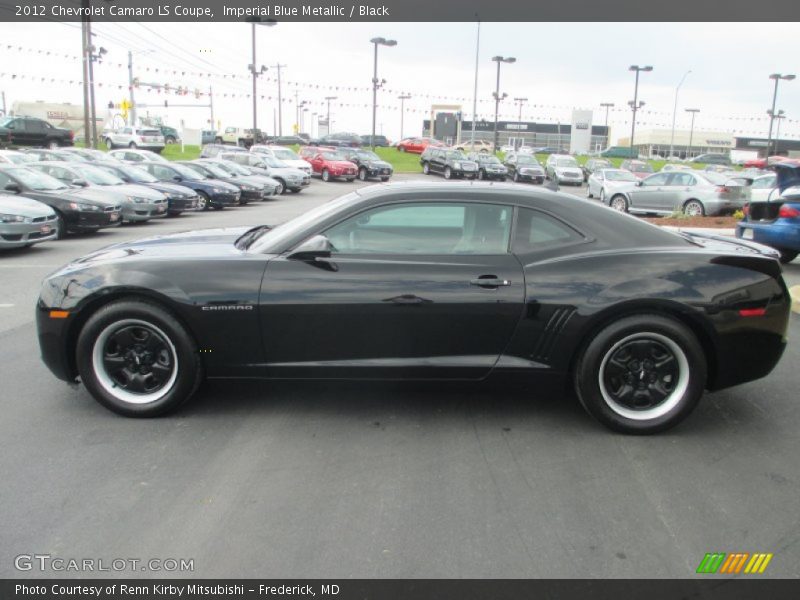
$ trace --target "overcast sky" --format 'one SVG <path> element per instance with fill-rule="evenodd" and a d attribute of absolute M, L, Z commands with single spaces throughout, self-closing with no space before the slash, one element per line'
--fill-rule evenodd
<path fill-rule="evenodd" d="M 500 90 L 510 97 L 501 107 L 501 118 L 517 119 L 516 97 L 529 98 L 522 111 L 523 120 L 569 123 L 572 107 L 594 109 L 594 124 L 602 124 L 605 117 L 601 102 L 616 103 L 609 116 L 613 139 L 628 134 L 634 75 L 627 70 L 630 64 L 652 65 L 655 71 L 641 75 L 639 98 L 647 103 L 637 120 L 638 129 L 671 128 L 675 87 L 689 69 L 678 99 L 677 129 L 689 129 L 689 117 L 683 108 L 700 108 L 695 129 L 730 132 L 739 135 L 766 136 L 772 89 L 769 73 L 792 73 L 800 53 L 796 24 L 745 24 L 485 23 L 481 25 L 477 114 L 491 120 L 494 112 L 495 63 L 490 60 L 494 55 L 513 56 L 518 62 L 502 67 Z M 405 135 L 420 134 L 422 120 L 432 103 L 462 104 L 466 119 L 472 115 L 476 32 L 476 23 L 280 23 L 273 27 L 257 27 L 257 65 L 283 63 L 283 133 L 288 133 L 295 120 L 294 97 L 310 102 L 306 125 L 312 112 L 325 113 L 324 96 L 339 96 L 331 108 L 334 130 L 368 133 L 371 127 L 372 36 L 396 39 L 399 45 L 379 50 L 379 77 L 388 81 L 379 95 L 378 130 L 396 140 L 400 132 L 399 93 L 410 93 L 414 98 L 406 102 Z M 97 105 L 103 115 L 108 101 L 119 102 L 127 95 L 127 50 L 134 50 L 135 75 L 144 81 L 214 90 L 215 119 L 222 125 L 252 125 L 251 81 L 247 70 L 251 55 L 250 25 L 230 23 L 194 24 L 190 23 L 95 23 L 96 44 L 109 50 L 104 62 L 95 69 Z M 36 100 L 81 103 L 80 27 L 75 24 L 1 24 L 0 29 L 0 86 L 8 102 Z M 154 105 L 147 109 L 173 126 L 206 127 L 208 109 L 162 108 L 165 96 L 142 86 L 137 91 L 137 102 Z M 800 81 L 781 82 L 777 107 L 788 114 L 781 127 L 781 137 L 800 138 Z M 272 67 L 259 82 L 259 127 L 272 134 L 277 88 Z M 202 104 L 208 99 L 168 95 L 171 104 Z"/>

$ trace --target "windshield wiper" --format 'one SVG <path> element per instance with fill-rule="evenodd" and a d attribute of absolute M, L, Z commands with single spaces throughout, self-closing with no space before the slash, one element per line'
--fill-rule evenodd
<path fill-rule="evenodd" d="M 261 225 L 250 229 L 241 236 L 235 241 L 235 248 L 245 250 L 259 237 L 264 233 L 273 227 L 266 225 Z"/>

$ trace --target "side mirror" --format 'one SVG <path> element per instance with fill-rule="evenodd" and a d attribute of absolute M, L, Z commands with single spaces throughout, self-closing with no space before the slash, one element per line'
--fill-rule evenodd
<path fill-rule="evenodd" d="M 325 235 L 320 234 L 312 237 L 298 245 L 287 257 L 294 260 L 313 261 L 319 258 L 330 258 L 331 256 L 333 247 L 330 241 Z"/>
<path fill-rule="evenodd" d="M 21 189 L 20 185 L 14 182 L 9 182 L 4 188 L 4 190 L 7 191 L 15 193 L 21 193 Z"/>
<path fill-rule="evenodd" d="M 183 177 L 179 175 L 174 175 L 172 179 L 177 182 L 179 182 L 183 181 Z"/>
<path fill-rule="evenodd" d="M 79 187 L 87 187 L 88 183 L 84 180 L 79 178 L 76 178 L 71 181 L 71 185 Z"/>
<path fill-rule="evenodd" d="M 642 186 L 644 182 L 642 180 L 638 180 L 636 183 L 636 187 L 637 186 L 641 187 Z"/>

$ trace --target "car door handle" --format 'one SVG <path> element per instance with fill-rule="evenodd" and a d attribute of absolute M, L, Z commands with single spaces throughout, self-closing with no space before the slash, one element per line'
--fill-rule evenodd
<path fill-rule="evenodd" d="M 481 287 L 493 289 L 502 286 L 508 286 L 512 283 L 509 280 L 497 278 L 494 276 L 483 276 L 471 280 L 469 284 Z"/>

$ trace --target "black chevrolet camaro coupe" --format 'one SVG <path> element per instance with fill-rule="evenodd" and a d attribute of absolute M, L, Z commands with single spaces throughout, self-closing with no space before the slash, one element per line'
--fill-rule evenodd
<path fill-rule="evenodd" d="M 71 383 L 79 378 L 100 404 L 128 416 L 155 416 L 171 410 L 190 398 L 205 377 L 481 380 L 505 374 L 527 377 L 533 386 L 552 380 L 572 386 L 588 413 L 617 432 L 651 433 L 674 426 L 695 408 L 705 389 L 716 390 L 766 376 L 782 357 L 791 301 L 774 250 L 745 241 L 675 234 L 597 204 L 566 195 L 502 183 L 383 184 L 352 192 L 276 227 L 206 230 L 154 237 L 107 247 L 67 265 L 44 280 L 36 314 L 43 360 L 56 376 Z"/>

